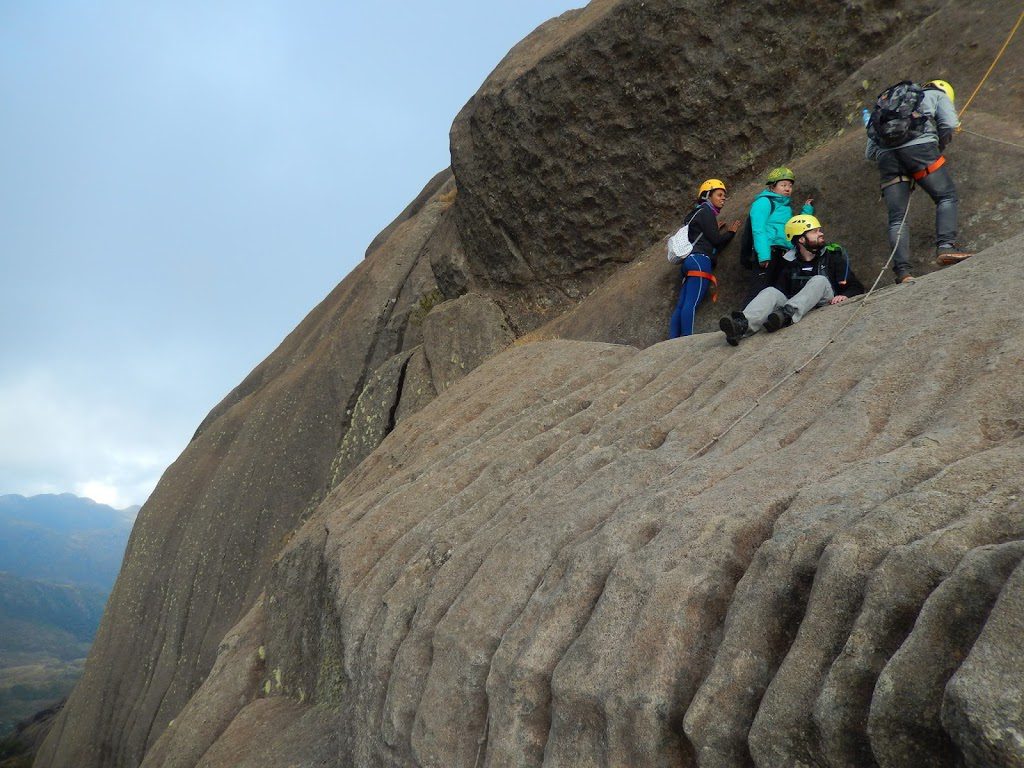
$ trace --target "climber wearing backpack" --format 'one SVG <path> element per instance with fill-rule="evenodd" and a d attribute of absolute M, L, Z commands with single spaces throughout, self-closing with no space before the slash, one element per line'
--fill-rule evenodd
<path fill-rule="evenodd" d="M 903 223 L 913 184 L 920 186 L 936 204 L 936 261 L 944 267 L 970 257 L 956 246 L 958 202 L 954 183 L 942 152 L 951 141 L 959 122 L 954 106 L 954 90 L 947 81 L 931 80 L 922 87 L 908 81 L 902 81 L 884 90 L 878 97 L 866 125 L 867 135 L 866 159 L 877 163 L 880 172 L 881 192 L 888 209 L 888 232 L 890 245 L 894 250 L 894 271 L 897 284 L 912 281 L 908 227 Z"/>
<path fill-rule="evenodd" d="M 713 274 L 718 254 L 732 239 L 741 223 L 737 220 L 729 224 L 717 222 L 717 218 L 726 201 L 725 183 L 717 179 L 708 179 L 700 185 L 698 196 L 688 218 L 686 237 L 692 249 L 681 263 L 682 284 L 677 304 L 670 320 L 669 338 L 692 335 L 697 306 L 710 289 L 715 300 L 717 281 Z"/>
<path fill-rule="evenodd" d="M 759 291 L 768 286 L 768 268 L 773 256 L 778 257 L 790 247 L 784 235 L 785 224 L 793 215 L 790 199 L 795 181 L 794 173 L 787 167 L 776 167 L 769 172 L 765 179 L 766 189 L 757 196 L 751 205 L 741 241 L 740 257 L 742 267 L 752 271 L 746 301 L 751 300 Z M 801 214 L 810 215 L 814 214 L 813 199 L 808 197 L 801 210 Z"/>
<path fill-rule="evenodd" d="M 788 220 L 784 232 L 792 247 L 771 264 L 769 270 L 772 285 L 762 290 L 743 310 L 721 318 L 719 325 L 730 345 L 736 346 L 744 336 L 755 333 L 763 328 L 771 333 L 798 321 L 815 308 L 829 304 L 837 304 L 864 292 L 863 286 L 853 272 L 848 252 L 838 243 L 827 243 L 819 221 L 812 215 L 799 215 Z"/>

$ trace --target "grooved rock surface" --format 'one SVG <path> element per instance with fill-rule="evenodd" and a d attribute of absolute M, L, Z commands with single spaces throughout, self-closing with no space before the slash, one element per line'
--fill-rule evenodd
<path fill-rule="evenodd" d="M 560 341 L 517 346 L 491 360 L 404 422 L 329 495 L 279 559 L 269 582 L 266 642 L 270 698 L 298 702 L 338 719 L 331 729 L 299 725 L 305 746 L 331 744 L 331 766 L 541 766 L 656 765 L 742 766 L 1017 765 L 1024 752 L 1014 741 L 1024 689 L 1020 558 L 1024 544 L 1024 320 L 1011 310 L 1024 286 L 1024 234 L 957 267 L 860 301 L 814 312 L 793 328 L 752 338 L 734 350 L 710 333 L 647 348 Z M 751 401 L 822 345 L 854 312 L 857 316 L 838 342 L 699 457 L 694 455 L 746 411 Z M 899 718 L 881 715 L 898 703 Z"/>

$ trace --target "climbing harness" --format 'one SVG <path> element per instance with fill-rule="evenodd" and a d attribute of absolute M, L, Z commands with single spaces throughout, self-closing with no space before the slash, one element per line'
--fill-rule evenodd
<path fill-rule="evenodd" d="M 883 191 L 887 188 L 894 185 L 905 182 L 910 183 L 914 182 L 911 177 L 901 174 L 885 182 L 880 185 L 880 190 Z"/>
<path fill-rule="evenodd" d="M 718 283 L 717 279 L 712 273 L 698 270 L 690 270 L 685 273 L 685 277 L 695 277 L 705 279 L 711 283 L 710 292 L 712 302 L 717 302 L 718 298 Z"/>
<path fill-rule="evenodd" d="M 945 157 L 940 155 L 938 159 L 926 167 L 917 171 L 912 173 L 912 178 L 916 181 L 920 181 L 943 166 L 946 162 Z"/>

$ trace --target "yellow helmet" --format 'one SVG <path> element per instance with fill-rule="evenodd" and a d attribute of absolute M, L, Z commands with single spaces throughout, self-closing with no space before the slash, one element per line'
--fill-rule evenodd
<path fill-rule="evenodd" d="M 925 88 L 934 87 L 944 92 L 951 102 L 955 101 L 955 96 L 953 87 L 946 81 L 938 79 L 931 80 L 925 84 Z"/>
<path fill-rule="evenodd" d="M 822 227 L 817 218 L 811 215 L 798 215 L 789 219 L 784 228 L 784 233 L 787 240 L 791 241 L 809 231 Z"/>
<path fill-rule="evenodd" d="M 713 178 L 704 181 L 699 188 L 699 199 L 706 199 L 714 189 L 721 189 L 724 191 L 726 188 L 724 182 L 718 179 Z"/>
<path fill-rule="evenodd" d="M 795 182 L 795 177 L 792 170 L 783 166 L 774 168 L 766 175 L 765 184 L 772 185 L 780 181 L 787 180 Z"/>

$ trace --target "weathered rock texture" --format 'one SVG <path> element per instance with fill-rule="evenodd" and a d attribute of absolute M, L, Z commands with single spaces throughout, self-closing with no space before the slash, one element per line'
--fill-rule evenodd
<path fill-rule="evenodd" d="M 336 727 L 293 725 L 305 746 L 331 744 L 330 766 L 574 766 L 607 765 L 799 766 L 1016 765 L 1024 756 L 1020 734 L 1024 546 L 1024 319 L 1008 310 L 1024 286 L 1024 235 L 963 265 L 861 302 L 814 312 L 796 327 L 729 348 L 711 334 L 637 350 L 628 347 L 565 341 L 520 346 L 496 357 L 402 424 L 335 489 L 286 549 L 268 582 L 265 691 L 303 712 L 336 717 Z M 695 454 L 856 313 L 840 340 L 700 457 Z M 244 725 L 274 704 L 257 698 L 235 720 Z M 253 729 L 246 750 L 258 753 L 263 742 Z"/>
<path fill-rule="evenodd" d="M 979 80 L 1020 9 L 1011 1 L 761 3 L 751 11 L 690 0 L 597 0 L 542 27 L 507 56 L 452 126 L 452 161 L 368 248 L 365 260 L 209 415 L 142 511 L 82 681 L 55 723 L 36 764 L 43 767 L 290 765 L 428 766 L 571 765 L 1016 765 L 1024 761 L 1021 675 L 1022 405 L 1022 238 L 997 246 L 962 266 L 877 295 L 836 345 L 700 458 L 690 458 L 860 307 L 858 303 L 814 313 L 796 328 L 728 350 L 717 335 L 659 345 L 676 288 L 661 245 L 703 177 L 726 176 L 739 216 L 765 167 L 791 161 L 833 235 L 851 247 L 867 283 L 885 260 L 884 214 L 854 121 L 861 105 L 895 76 L 945 76 L 963 90 Z M 991 246 L 1020 231 L 1024 158 L 1002 145 L 963 133 L 950 155 L 963 199 L 965 242 Z M 1022 144 L 1024 56 L 1012 46 L 972 109 L 972 130 Z M 722 302 L 699 315 L 704 328 L 744 290 L 733 252 L 721 263 Z M 911 223 L 919 271 L 927 271 L 931 202 L 915 195 Z M 531 328 L 536 339 L 583 339 L 517 346 L 471 370 Z"/>

